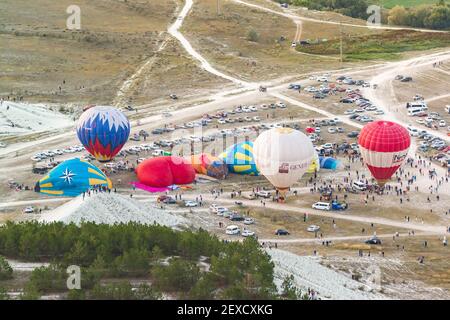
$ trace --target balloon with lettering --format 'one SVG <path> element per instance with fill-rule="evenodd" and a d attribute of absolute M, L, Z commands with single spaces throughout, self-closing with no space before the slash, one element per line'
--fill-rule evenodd
<path fill-rule="evenodd" d="M 288 189 L 301 178 L 308 169 L 314 157 L 316 152 L 310 139 L 303 132 L 289 128 L 275 128 L 261 133 L 255 141 L 253 150 L 256 164 L 261 173 L 266 177 L 279 192 L 281 201 L 283 200 Z"/>
<path fill-rule="evenodd" d="M 361 155 L 365 164 L 368 168 L 373 176 L 381 187 L 383 187 L 404 162 L 408 154 L 411 143 L 411 138 L 407 129 L 396 123 L 389 121 L 380 120 L 367 124 L 361 131 L 358 141 Z"/>

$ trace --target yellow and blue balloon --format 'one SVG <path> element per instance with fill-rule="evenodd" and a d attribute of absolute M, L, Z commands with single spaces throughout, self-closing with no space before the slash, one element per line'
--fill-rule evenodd
<path fill-rule="evenodd" d="M 93 187 L 96 186 L 106 187 L 110 189 L 112 188 L 112 183 L 100 169 L 88 162 L 75 157 L 60 164 L 48 173 L 49 174 L 36 183 L 35 191 L 44 194 L 54 196 L 62 196 L 75 197 L 87 191 Z"/>

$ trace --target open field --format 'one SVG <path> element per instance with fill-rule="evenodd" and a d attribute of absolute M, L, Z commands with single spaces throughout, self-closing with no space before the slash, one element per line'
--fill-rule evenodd
<path fill-rule="evenodd" d="M 402 58 L 402 53 L 412 51 L 421 51 L 444 47 L 450 45 L 450 36 L 448 33 L 426 34 L 421 32 L 409 31 L 402 31 L 385 31 L 384 33 L 368 36 L 359 36 L 353 37 L 349 36 L 344 38 L 343 48 L 345 59 L 349 61 L 366 60 L 395 60 Z M 337 39 L 327 42 L 315 45 L 297 47 L 298 51 L 311 54 L 338 55 L 340 51 L 340 41 Z"/>
<path fill-rule="evenodd" d="M 250 8 L 228 1 L 222 3 L 221 15 L 217 16 L 216 4 L 210 1 L 199 0 L 183 27 L 183 31 L 199 50 L 203 54 L 210 59 L 221 69 L 247 80 L 266 80 L 272 78 L 326 68 L 334 68 L 339 65 L 333 59 L 325 61 L 319 57 L 300 55 L 291 49 L 291 43 L 296 33 L 296 26 L 291 19 L 273 14 L 269 14 L 255 8 Z M 339 35 L 339 28 L 333 25 L 322 25 L 315 22 L 304 21 L 302 25 L 301 39 L 334 38 Z M 344 32 L 350 34 L 365 33 L 373 33 L 373 31 L 358 28 L 344 27 Z M 257 33 L 257 41 L 250 41 L 247 36 L 251 30 Z M 280 41 L 281 36 L 287 40 Z"/>
<path fill-rule="evenodd" d="M 435 4 L 439 2 L 436 0 L 381 0 L 381 5 L 382 3 L 385 8 L 391 8 L 397 5 L 403 6 L 406 7 L 413 7 L 425 4 Z"/>

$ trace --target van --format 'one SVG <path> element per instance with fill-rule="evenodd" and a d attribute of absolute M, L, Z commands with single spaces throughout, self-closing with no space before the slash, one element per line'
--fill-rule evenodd
<path fill-rule="evenodd" d="M 423 114 L 424 110 L 421 108 L 412 108 L 408 109 L 408 116 L 418 116 L 422 114 Z"/>
<path fill-rule="evenodd" d="M 320 210 L 324 210 L 328 211 L 331 210 L 331 206 L 330 203 L 324 202 L 317 202 L 312 205 L 313 210 L 314 209 Z"/>
<path fill-rule="evenodd" d="M 363 191 L 367 190 L 367 186 L 364 182 L 360 181 L 355 181 L 352 183 L 352 187 L 357 190 L 359 191 Z"/>
<path fill-rule="evenodd" d="M 229 235 L 236 235 L 240 234 L 240 228 L 238 226 L 234 225 L 231 225 L 226 228 L 226 234 Z"/>
<path fill-rule="evenodd" d="M 407 109 L 420 108 L 425 111 L 426 110 L 428 110 L 428 107 L 426 102 L 422 101 L 417 101 L 413 102 L 410 102 L 406 104 L 406 107 Z"/>

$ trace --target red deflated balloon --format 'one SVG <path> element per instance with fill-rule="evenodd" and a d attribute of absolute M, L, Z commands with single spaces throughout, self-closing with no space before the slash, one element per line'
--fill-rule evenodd
<path fill-rule="evenodd" d="M 195 171 L 191 164 L 181 157 L 171 156 L 167 156 L 165 157 L 159 157 L 145 160 L 136 168 L 136 172 L 139 182 L 151 187 L 162 188 L 167 187 L 174 184 L 178 185 L 191 184 L 195 179 Z"/>
<path fill-rule="evenodd" d="M 364 162 L 374 177 L 382 187 L 385 184 L 404 162 L 407 156 L 411 143 L 410 135 L 407 129 L 400 125 L 394 122 L 381 120 L 367 124 L 361 131 L 358 141 L 361 153 Z"/>

